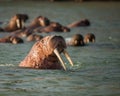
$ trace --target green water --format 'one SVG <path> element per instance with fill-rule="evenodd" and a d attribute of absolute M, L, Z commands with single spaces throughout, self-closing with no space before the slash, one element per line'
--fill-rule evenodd
<path fill-rule="evenodd" d="M 19 13 L 24 13 L 28 14 L 30 18 L 26 23 L 26 27 L 36 16 L 42 15 L 48 17 L 50 20 L 59 22 L 64 25 L 66 25 L 72 22 L 79 20 L 83 18 L 87 18 L 91 21 L 91 26 L 87 27 L 73 28 L 70 33 L 57 33 L 41 34 L 44 35 L 49 35 L 54 34 L 63 36 L 65 38 L 70 37 L 77 33 L 81 33 L 84 37 L 85 34 L 90 32 L 95 34 L 96 38 L 96 42 L 83 47 L 68 47 L 67 49 L 74 63 L 73 67 L 70 66 L 66 60 L 67 71 L 59 70 L 42 70 L 24 69 L 17 67 L 20 62 L 27 54 L 35 42 L 26 42 L 23 44 L 14 45 L 10 44 L 5 44 L 1 43 L 0 46 L 0 96 L 120 96 L 120 12 L 119 14 L 120 6 L 120 2 L 87 2 L 83 3 L 65 2 L 58 3 L 42 2 L 31 2 L 33 1 L 15 2 L 9 1 L 7 2 L 0 2 L 0 21 L 7 22 L 14 14 Z M 0 33 L 0 37 L 4 36 L 8 33 Z M 5 25 L 0 25 L 1 27 Z"/>

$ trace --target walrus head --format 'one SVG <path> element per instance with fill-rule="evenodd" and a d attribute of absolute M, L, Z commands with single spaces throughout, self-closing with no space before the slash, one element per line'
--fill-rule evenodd
<path fill-rule="evenodd" d="M 26 57 L 20 64 L 19 66 L 22 67 L 28 67 L 42 69 L 59 69 L 64 68 L 62 69 L 66 70 L 65 64 L 60 55 L 60 53 L 64 53 L 64 54 L 72 66 L 73 66 L 73 63 L 69 55 L 66 50 L 65 50 L 67 46 L 66 45 L 64 38 L 60 36 L 47 36 L 45 37 L 41 40 L 37 42 L 36 43 L 32 48 L 30 52 Z"/>
<path fill-rule="evenodd" d="M 24 24 L 28 18 L 29 17 L 25 14 L 17 14 L 13 16 L 10 20 L 8 24 L 3 30 L 9 32 L 15 31 L 19 29 L 21 29 L 25 27 Z"/>
<path fill-rule="evenodd" d="M 24 28 L 24 24 L 26 21 L 27 19 L 28 21 L 28 16 L 25 14 L 16 14 L 14 18 L 16 19 L 16 23 L 17 27 L 21 29 L 22 28 Z"/>
<path fill-rule="evenodd" d="M 87 33 L 84 37 L 84 41 L 86 44 L 91 42 L 94 43 L 95 41 L 95 35 L 92 33 Z"/>
<path fill-rule="evenodd" d="M 83 36 L 80 34 L 75 34 L 71 39 L 69 43 L 69 45 L 76 46 L 83 46 L 84 45 Z"/>
<path fill-rule="evenodd" d="M 50 20 L 47 18 L 43 16 L 39 16 L 38 18 L 39 22 L 40 25 L 44 27 L 44 26 L 48 26 L 50 24 Z"/>
<path fill-rule="evenodd" d="M 50 24 L 50 20 L 46 17 L 42 16 L 39 16 L 35 18 L 31 23 L 29 27 L 31 28 L 42 27 L 48 26 Z"/>

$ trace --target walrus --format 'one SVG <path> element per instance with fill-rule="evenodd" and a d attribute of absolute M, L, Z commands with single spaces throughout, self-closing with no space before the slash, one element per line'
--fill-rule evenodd
<path fill-rule="evenodd" d="M 83 19 L 72 23 L 66 26 L 69 28 L 77 27 L 84 26 L 90 26 L 90 21 L 87 19 Z"/>
<path fill-rule="evenodd" d="M 42 39 L 44 37 L 42 35 L 32 34 L 27 37 L 27 41 L 37 41 Z"/>
<path fill-rule="evenodd" d="M 0 43 L 12 43 L 13 44 L 24 43 L 23 39 L 21 39 L 21 38 L 14 35 L 14 37 L 12 34 L 11 36 L 7 36 L 2 38 L 0 38 Z"/>
<path fill-rule="evenodd" d="M 41 27 L 36 28 L 34 31 L 35 32 L 39 32 L 40 33 L 45 32 L 43 33 L 54 32 L 70 32 L 70 29 L 65 26 L 64 26 L 57 22 L 50 22 L 50 24 L 48 26 L 44 27 L 41 28 Z"/>
<path fill-rule="evenodd" d="M 19 30 L 18 30 L 11 32 L 11 35 L 15 35 L 19 37 L 28 37 L 28 36 L 33 34 L 34 33 L 36 32 L 32 31 L 38 27 L 44 27 L 49 25 L 50 20 L 46 17 L 42 16 L 39 16 L 37 17 L 33 20 L 31 21 L 33 22 L 29 23 L 31 24 L 26 27 Z"/>
<path fill-rule="evenodd" d="M 85 45 L 84 42 L 83 36 L 80 34 L 75 34 L 70 38 L 70 40 L 65 42 L 67 42 L 67 45 L 74 46 L 84 46 Z"/>
<path fill-rule="evenodd" d="M 92 33 L 87 33 L 84 37 L 84 43 L 86 43 L 86 44 L 91 42 L 94 43 L 95 41 L 95 35 Z"/>
<path fill-rule="evenodd" d="M 4 31 L 7 32 L 11 32 L 21 29 L 25 27 L 24 24 L 26 21 L 27 19 L 28 21 L 28 15 L 24 14 L 17 14 L 13 16 L 10 20 L 7 26 L 3 28 L 1 28 L 3 32 Z"/>
<path fill-rule="evenodd" d="M 66 70 L 65 64 L 60 55 L 60 53 L 64 53 L 64 54 L 72 66 L 73 66 L 73 63 L 67 51 L 66 52 L 67 45 L 66 47 L 66 43 L 63 37 L 61 36 L 47 36 L 45 37 L 39 41 L 36 42 L 33 46 L 31 50 L 28 54 L 23 61 L 20 62 L 19 67 L 31 68 L 42 69 L 62 69 Z"/>
<path fill-rule="evenodd" d="M 37 17 L 33 20 L 32 21 L 30 24 L 30 25 L 23 29 L 12 32 L 14 34 L 20 37 L 27 37 L 33 33 L 35 33 L 34 30 L 39 27 L 41 28 L 42 27 L 48 26 L 50 24 L 50 20 L 46 17 L 42 16 L 39 16 Z"/>
<path fill-rule="evenodd" d="M 33 30 L 33 28 L 42 27 L 48 26 L 50 24 L 50 20 L 46 17 L 42 16 L 39 16 L 35 18 L 28 27 L 28 28 L 32 28 Z"/>

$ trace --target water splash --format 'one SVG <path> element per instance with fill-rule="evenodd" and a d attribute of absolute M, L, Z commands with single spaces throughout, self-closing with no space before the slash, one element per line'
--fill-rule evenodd
<path fill-rule="evenodd" d="M 13 64 L 0 64 L 0 67 L 11 66 L 16 66 Z"/>

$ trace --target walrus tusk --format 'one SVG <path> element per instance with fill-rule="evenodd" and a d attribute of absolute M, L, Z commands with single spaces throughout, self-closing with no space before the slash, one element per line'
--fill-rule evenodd
<path fill-rule="evenodd" d="M 22 19 L 22 27 L 23 29 L 25 24 L 23 20 Z"/>
<path fill-rule="evenodd" d="M 64 50 L 63 53 L 66 57 L 67 58 L 71 65 L 72 66 L 73 66 L 73 62 L 72 62 L 71 58 L 66 50 Z"/>
<path fill-rule="evenodd" d="M 17 26 L 19 29 L 20 27 L 20 20 L 18 19 L 16 20 Z"/>
<path fill-rule="evenodd" d="M 45 25 L 44 21 L 40 21 L 42 26 L 46 26 Z"/>
<path fill-rule="evenodd" d="M 65 71 L 66 69 L 65 64 L 62 59 L 57 49 L 55 47 L 54 52 L 60 61 L 62 66 Z"/>

